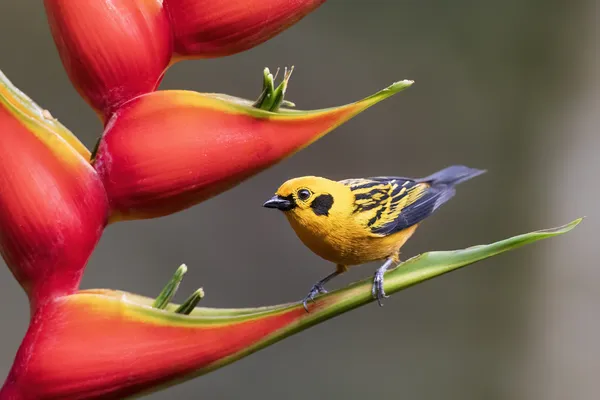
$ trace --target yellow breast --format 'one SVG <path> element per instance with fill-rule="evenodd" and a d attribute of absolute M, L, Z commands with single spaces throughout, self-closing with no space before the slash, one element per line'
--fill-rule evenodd
<path fill-rule="evenodd" d="M 416 225 L 388 236 L 375 236 L 367 230 L 361 220 L 347 216 L 343 218 L 320 217 L 315 219 L 305 220 L 296 216 L 288 215 L 290 224 L 299 238 L 308 248 L 321 257 L 331 262 L 341 265 L 350 266 L 393 257 L 397 259 L 400 249 L 415 231 Z"/>

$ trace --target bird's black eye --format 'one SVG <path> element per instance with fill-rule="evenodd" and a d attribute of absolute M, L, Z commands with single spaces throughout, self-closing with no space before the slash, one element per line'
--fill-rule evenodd
<path fill-rule="evenodd" d="M 307 200 L 311 196 L 311 192 L 309 190 L 305 189 L 302 189 L 298 191 L 298 198 L 303 201 Z"/>

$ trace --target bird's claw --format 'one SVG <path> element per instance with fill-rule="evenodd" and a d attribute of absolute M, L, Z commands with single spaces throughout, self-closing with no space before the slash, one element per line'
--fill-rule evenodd
<path fill-rule="evenodd" d="M 303 299 L 303 304 L 304 308 L 308 313 L 308 307 L 307 303 L 310 301 L 314 302 L 315 297 L 319 294 L 323 294 L 327 293 L 327 291 L 323 286 L 322 284 L 318 283 L 312 287 L 307 296 Z"/>
<path fill-rule="evenodd" d="M 372 289 L 372 297 L 376 299 L 379 305 L 379 306 L 383 306 L 382 300 L 389 297 L 385 292 L 383 287 L 384 281 L 384 275 L 385 271 L 378 270 L 375 274 L 374 277 Z"/>

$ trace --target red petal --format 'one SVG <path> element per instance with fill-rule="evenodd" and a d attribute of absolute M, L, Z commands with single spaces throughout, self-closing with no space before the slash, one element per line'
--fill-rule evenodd
<path fill-rule="evenodd" d="M 106 194 L 96 173 L 81 153 L 80 142 L 76 149 L 70 145 L 77 140 L 63 127 L 20 93 L 0 73 L 0 250 L 10 269 L 29 295 L 34 308 L 50 296 L 69 293 L 77 289 L 86 261 L 99 238 L 107 218 L 107 205 Z"/>
<path fill-rule="evenodd" d="M 38 312 L 31 325 L 16 358 L 13 368 L 0 395 L 0 399 L 8 399 L 9 394 L 17 394 L 19 399 L 75 399 L 122 398 L 164 385 L 178 379 L 191 378 L 219 365 L 232 362 L 226 358 L 233 355 L 239 358 L 249 352 L 254 345 L 268 340 L 270 335 L 307 314 L 301 307 L 259 315 L 228 318 L 185 316 L 136 304 L 106 292 L 100 294 L 82 292 L 56 301 Z"/>
<path fill-rule="evenodd" d="M 159 83 L 172 55 L 172 36 L 168 19 L 161 0 L 104 0 L 84 1 L 62 0 L 45 0 L 44 2 L 53 36 L 65 68 L 71 80 L 82 96 L 102 115 L 108 115 L 121 104 L 139 95 L 153 91 Z"/>
<path fill-rule="evenodd" d="M 278 113 L 265 112 L 239 103 L 193 92 L 179 91 L 162 91 L 143 96 L 127 104 L 115 114 L 108 124 L 94 164 L 106 188 L 116 218 L 130 219 L 162 216 L 181 210 L 218 194 L 303 148 L 368 107 L 410 85 L 402 82 L 362 101 L 341 107 L 311 112 L 286 111 Z"/>
<path fill-rule="evenodd" d="M 173 0 L 164 0 L 168 9 L 175 35 L 175 50 L 179 55 L 194 57 L 215 57 L 229 55 L 249 49 L 273 37 L 298 21 L 326 1 L 324 0 Z"/>

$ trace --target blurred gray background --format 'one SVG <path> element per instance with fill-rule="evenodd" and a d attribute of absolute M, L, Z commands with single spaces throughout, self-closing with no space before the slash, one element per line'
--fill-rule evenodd
<path fill-rule="evenodd" d="M 373 304 L 313 328 L 225 368 L 154 395 L 151 399 L 317 399 L 321 398 L 488 399 L 598 399 L 600 366 L 600 280 L 597 209 L 600 138 L 598 35 L 598 9 L 596 0 L 418 0 L 332 0 L 282 35 L 250 51 L 227 58 L 180 63 L 169 70 L 162 86 L 256 98 L 260 89 L 262 67 L 297 66 L 287 96 L 303 109 L 333 106 L 360 99 L 402 78 L 415 79 L 415 86 L 365 112 L 300 153 L 230 191 L 180 214 L 156 220 L 116 224 L 107 230 L 87 268 L 82 287 L 121 289 L 151 296 L 157 294 L 179 264 L 186 262 L 190 269 L 180 290 L 180 298 L 203 285 L 206 306 L 254 306 L 299 300 L 315 281 L 332 269 L 303 246 L 281 216 L 260 206 L 286 178 L 312 174 L 335 178 L 394 174 L 420 177 L 456 162 L 490 171 L 460 187 L 457 196 L 426 222 L 403 250 L 406 258 L 427 250 L 455 249 L 493 241 L 531 230 L 560 225 L 584 214 L 589 218 L 572 233 L 511 252 L 417 286 L 390 298 L 382 309 Z M 102 129 L 98 119 L 71 87 L 55 51 L 40 0 L 4 0 L 0 2 L 0 68 L 19 87 L 58 118 L 91 147 Z M 1 315 L 0 378 L 5 377 L 27 326 L 28 308 L 25 296 L 5 267 L 0 269 Z M 337 287 L 372 274 L 375 265 L 356 269 L 329 287 Z"/>

